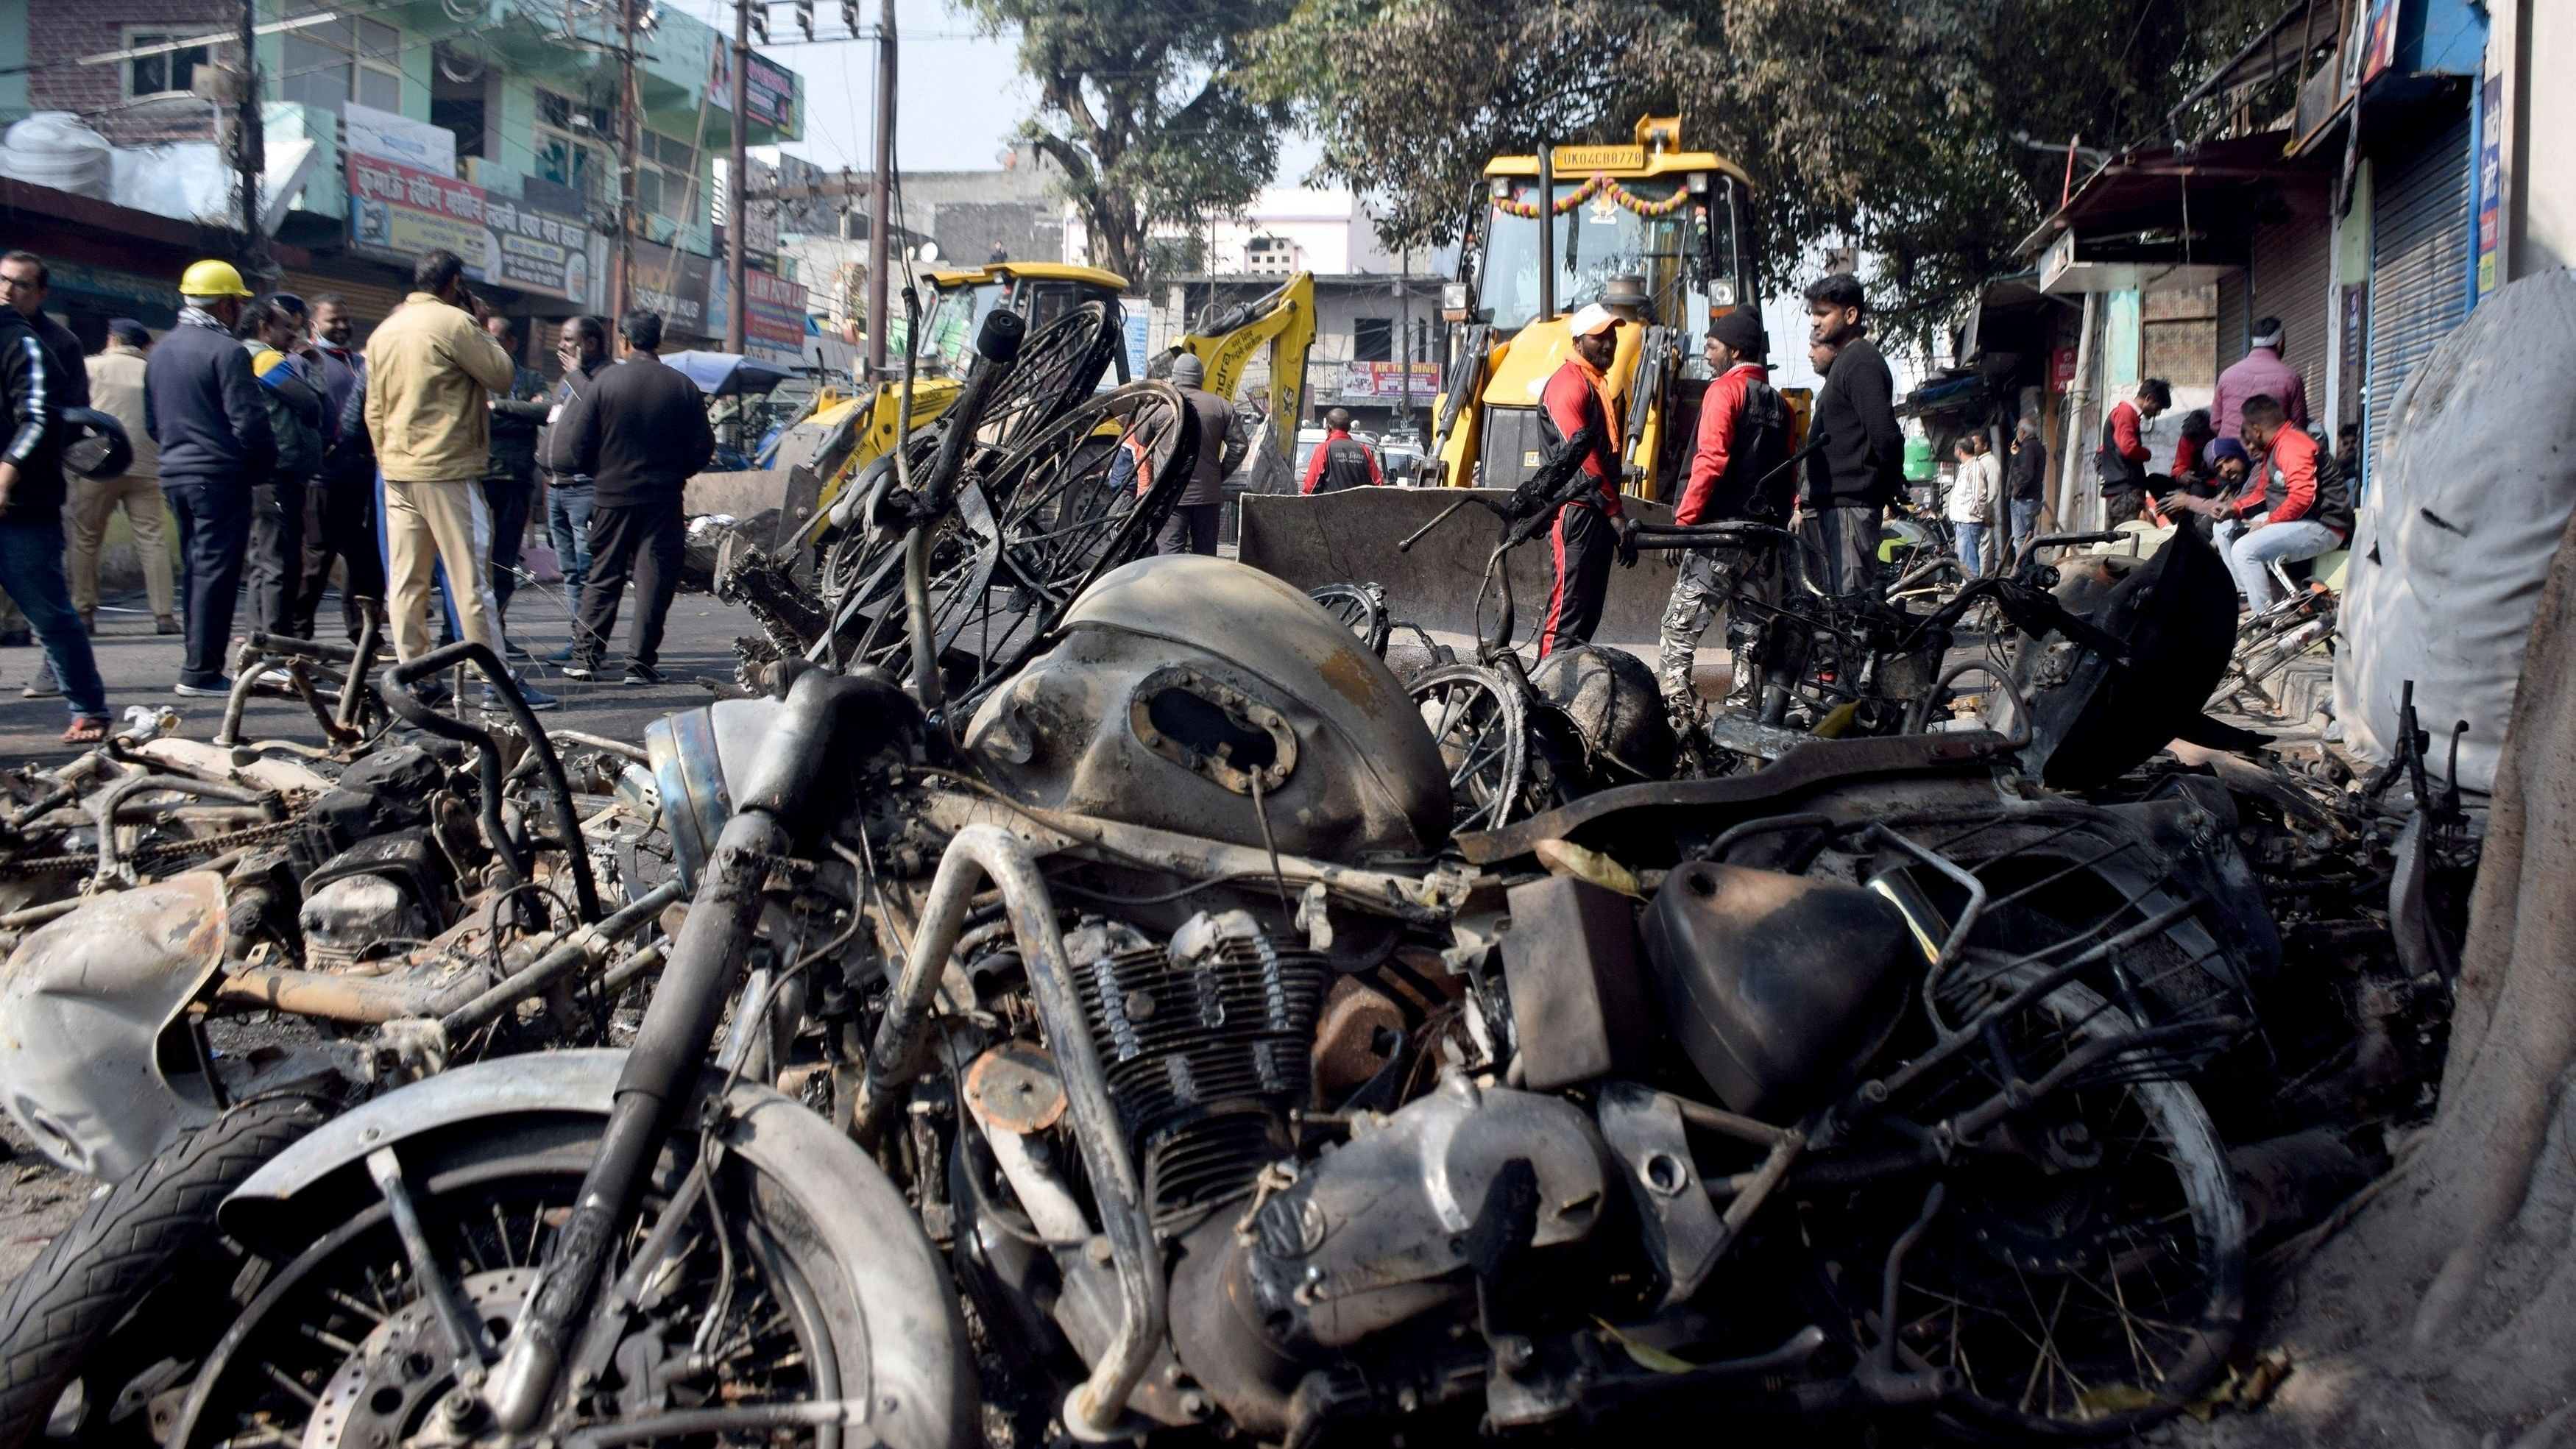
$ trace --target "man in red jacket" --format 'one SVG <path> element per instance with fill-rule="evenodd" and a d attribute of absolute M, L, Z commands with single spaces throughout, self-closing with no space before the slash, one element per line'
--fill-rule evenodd
<path fill-rule="evenodd" d="M 1594 486 L 1558 508 L 1551 532 L 1554 580 L 1539 644 L 1542 659 L 1562 645 L 1587 643 L 1600 622 L 1617 545 L 1614 522 L 1622 513 L 1620 452 L 1624 437 L 1622 409 L 1605 374 L 1615 359 L 1620 318 L 1597 302 L 1577 310 L 1569 321 L 1573 353 L 1548 380 L 1540 397 L 1540 425 L 1544 439 L 1553 449 L 1589 427 L 1593 432 L 1580 467 Z"/>
<path fill-rule="evenodd" d="M 2133 398 L 2116 404 L 2105 417 L 2095 464 L 2105 505 L 2106 525 L 2114 525 L 2138 516 L 2146 493 L 2147 465 L 2153 454 L 2143 437 L 2143 426 L 2171 406 L 2170 388 L 2162 379 L 2148 378 L 2139 383 Z"/>
<path fill-rule="evenodd" d="M 2216 519 L 2228 563 L 2249 608 L 2257 614 L 2274 602 L 2275 592 L 2268 565 L 2314 558 L 2342 546 L 2349 539 L 2354 521 L 2350 495 L 2335 459 L 2306 431 L 2289 423 L 2284 403 L 2266 394 L 2245 400 L 2240 415 L 2242 442 L 2262 459 L 2245 491 L 2235 498 L 2177 498 L 2177 504 Z"/>
<path fill-rule="evenodd" d="M 1682 526 L 1742 519 L 1779 522 L 1791 484 L 1782 465 L 1788 454 L 1789 417 L 1784 402 L 1766 380 L 1767 341 L 1758 315 L 1739 309 L 1715 320 L 1705 340 L 1705 355 L 1715 377 L 1702 396 L 1691 468 L 1673 519 Z M 1694 702 L 1693 665 L 1698 643 L 1719 608 L 1727 606 L 1757 551 L 1736 544 L 1685 553 L 1662 624 L 1658 676 L 1666 700 L 1688 715 Z M 1749 661 L 1738 659 L 1737 684 L 1743 685 Z"/>
<path fill-rule="evenodd" d="M 1382 486 L 1385 482 L 1373 451 L 1350 436 L 1353 419 L 1347 410 L 1337 407 L 1325 413 L 1326 439 L 1311 454 L 1300 491 L 1306 495 L 1364 486 Z"/>

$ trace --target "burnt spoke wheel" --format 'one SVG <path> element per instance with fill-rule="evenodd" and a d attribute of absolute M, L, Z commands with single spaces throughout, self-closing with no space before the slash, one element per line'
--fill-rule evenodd
<path fill-rule="evenodd" d="M 1387 614 L 1383 590 L 1374 584 L 1330 583 L 1309 590 L 1308 595 L 1346 626 L 1374 653 L 1384 657 L 1392 630 L 1392 624 Z"/>
<path fill-rule="evenodd" d="M 1453 664 L 1431 668 L 1414 677 L 1407 687 L 1449 770 L 1456 832 L 1492 830 L 1545 809 L 1544 770 L 1532 761 L 1526 707 L 1521 697 L 1495 672 L 1478 665 Z"/>
<path fill-rule="evenodd" d="M 1962 1389 L 1947 1411 L 1963 1428 L 2066 1439 L 2122 1438 L 2173 1413 L 2207 1389 L 2234 1343 L 2243 1312 L 2244 1222 L 2226 1158 L 2204 1108 L 2169 1060 L 2141 1050 L 2104 1057 L 1958 1151 L 1950 1166 L 1946 1204 L 1904 1266 L 1897 1327 L 1899 1356 L 1911 1367 L 1951 1370 Z M 2137 1020 L 2080 984 L 2067 984 L 1995 1023 L 1983 1048 L 1957 1059 L 1971 1066 L 1906 1115 L 1926 1121 L 1967 1109 L 2001 1089 L 2007 1074 L 2032 1083 L 2087 1046 L 2139 1031 Z M 2033 978 L 2023 967 L 1993 984 L 1998 994 Z"/>

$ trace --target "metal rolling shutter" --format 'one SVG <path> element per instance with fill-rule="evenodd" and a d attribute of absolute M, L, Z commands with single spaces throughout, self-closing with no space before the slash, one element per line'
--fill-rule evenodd
<path fill-rule="evenodd" d="M 287 288 L 305 296 L 325 292 L 335 293 L 343 299 L 354 321 L 360 346 L 375 324 L 403 303 L 409 289 L 393 279 L 391 269 L 333 260 L 336 264 L 322 264 L 309 269 L 290 269 L 283 280 Z"/>
<path fill-rule="evenodd" d="M 2365 458 L 2375 456 L 2384 442 L 2384 428 L 2399 389 L 2413 370 L 2466 315 L 2465 269 L 2469 243 L 2470 122 L 2466 108 L 2422 147 L 2380 171 L 2373 198 L 2372 274 L 2369 304 Z"/>
<path fill-rule="evenodd" d="M 2222 316 L 2221 357 L 2230 360 L 2243 356 L 2252 321 L 2268 316 L 2282 320 L 2286 334 L 2282 357 L 2298 370 L 2313 406 L 2321 406 L 2330 344 L 2327 299 L 2334 232 L 2324 199 L 2301 194 L 2293 203 L 2294 215 L 2276 224 L 2257 228 L 2252 239 L 2249 295 L 2245 298 L 2245 329 L 2230 339 Z"/>
<path fill-rule="evenodd" d="M 2216 366 L 2222 371 L 2243 357 L 2247 350 L 2247 335 L 2253 315 L 2249 310 L 2249 283 L 2245 272 L 2236 272 L 2222 278 L 2218 284 L 2218 305 L 2216 343 Z"/>

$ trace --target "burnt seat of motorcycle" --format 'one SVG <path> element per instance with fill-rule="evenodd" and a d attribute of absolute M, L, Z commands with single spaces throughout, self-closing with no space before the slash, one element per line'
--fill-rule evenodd
<path fill-rule="evenodd" d="M 1696 860 L 1673 869 L 1643 915 L 1644 950 L 1674 1038 L 1725 1108 L 1768 1121 L 1791 1121 L 1836 1088 L 1885 1036 L 1904 1005 L 1915 946 L 1900 909 L 1878 894 L 1850 883 Z"/>

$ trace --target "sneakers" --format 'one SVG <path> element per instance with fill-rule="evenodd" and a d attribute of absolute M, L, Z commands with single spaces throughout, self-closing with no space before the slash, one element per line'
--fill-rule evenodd
<path fill-rule="evenodd" d="M 652 666 L 637 662 L 629 662 L 621 681 L 624 686 L 641 687 L 655 686 L 667 683 L 667 677 Z"/>
<path fill-rule="evenodd" d="M 541 656 L 543 662 L 561 665 L 573 662 L 575 657 L 574 645 L 568 644 L 561 648 Z"/>
<path fill-rule="evenodd" d="M 522 678 L 514 675 L 520 696 L 532 711 L 546 711 L 561 708 L 561 702 L 558 698 L 539 689 Z M 499 694 L 488 685 L 482 691 L 482 702 L 485 710 L 498 710 L 501 706 Z"/>
<path fill-rule="evenodd" d="M 528 649 L 516 641 L 505 637 L 503 641 L 503 653 L 507 659 L 529 660 L 535 657 Z"/>
<path fill-rule="evenodd" d="M 563 671 L 567 678 L 583 681 L 589 681 L 598 677 L 600 666 L 598 661 L 575 658 L 566 664 Z"/>
<path fill-rule="evenodd" d="M 160 615 L 155 617 L 154 626 L 154 634 L 161 636 L 173 636 L 181 634 L 183 630 L 180 620 L 174 615 Z"/>
<path fill-rule="evenodd" d="M 63 693 L 56 679 L 50 658 L 41 663 L 37 672 L 23 688 L 22 697 L 30 699 L 58 698 Z"/>
<path fill-rule="evenodd" d="M 233 682 L 227 679 L 215 686 L 201 686 L 188 683 L 183 680 L 175 684 L 173 693 L 185 697 L 208 697 L 219 698 L 228 697 Z"/>

